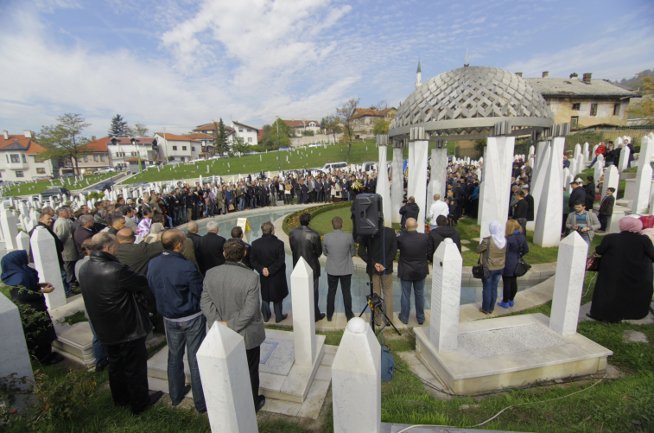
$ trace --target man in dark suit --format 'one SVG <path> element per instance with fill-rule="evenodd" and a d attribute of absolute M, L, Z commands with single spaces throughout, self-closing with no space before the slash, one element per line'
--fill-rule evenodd
<path fill-rule="evenodd" d="M 583 186 L 581 179 L 577 177 L 577 179 L 570 183 L 573 189 L 568 200 L 568 209 L 569 213 L 575 212 L 575 207 L 574 209 L 575 204 L 580 203 L 586 203 L 586 192 Z"/>
<path fill-rule="evenodd" d="M 524 185 L 523 184 L 522 189 L 525 193 L 524 199 L 525 201 L 528 205 L 528 209 L 527 216 L 526 218 L 527 222 L 534 221 L 535 217 L 534 197 L 530 194 L 529 186 L 528 185 Z M 523 232 L 526 234 L 526 231 Z"/>
<path fill-rule="evenodd" d="M 225 259 L 223 255 L 223 249 L 226 239 L 218 234 L 219 230 L 218 223 L 214 221 L 209 221 L 207 224 L 207 234 L 204 235 L 201 240 L 197 258 L 201 271 L 204 275 L 210 269 L 225 263 Z"/>
<path fill-rule="evenodd" d="M 194 249 L 196 257 L 198 256 L 202 237 L 198 233 L 199 229 L 197 223 L 194 221 L 192 221 L 187 224 L 187 238 L 193 242 Z"/>
<path fill-rule="evenodd" d="M 428 272 L 427 260 L 430 255 L 428 237 L 423 233 L 417 232 L 417 221 L 410 217 L 406 222 L 406 230 L 401 233 L 397 240 L 398 247 L 400 254 L 398 265 L 398 277 L 400 278 L 402 290 L 401 301 L 401 309 L 399 318 L 404 324 L 408 324 L 410 309 L 411 288 L 415 293 L 415 300 L 416 318 L 419 325 L 423 324 L 425 319 L 424 310 L 424 285 L 426 276 Z"/>
<path fill-rule="evenodd" d="M 319 258 L 322 254 L 322 244 L 320 239 L 320 235 L 309 227 L 310 215 L 304 212 L 300 217 L 300 226 L 292 230 L 289 235 L 289 240 L 293 257 L 293 265 L 295 266 L 300 257 L 304 258 L 313 270 L 314 287 L 315 321 L 322 320 L 326 315 L 320 311 L 318 304 L 319 302 L 319 287 L 320 267 Z"/>
<path fill-rule="evenodd" d="M 409 196 L 406 203 L 400 208 L 399 212 L 401 216 L 401 222 L 400 222 L 402 230 L 406 229 L 405 228 L 406 220 L 409 218 L 417 219 L 419 214 L 420 210 L 419 206 L 415 203 L 415 199 L 413 196 Z"/>
<path fill-rule="evenodd" d="M 287 314 L 283 314 L 282 305 L 283 300 L 288 294 L 288 288 L 286 276 L 284 243 L 274 235 L 274 225 L 270 222 L 265 222 L 261 225 L 262 237 L 252 242 L 250 249 L 250 263 L 255 270 L 259 273 L 262 300 L 261 309 L 264 321 L 266 322 L 271 318 L 271 313 L 269 303 L 273 302 L 276 323 L 286 320 Z"/>
<path fill-rule="evenodd" d="M 609 220 L 612 214 L 615 201 L 614 192 L 615 194 L 615 188 L 609 186 L 605 195 L 601 200 L 599 209 L 598 218 L 601 224 L 600 231 L 606 231 Z"/>
<path fill-rule="evenodd" d="M 529 207 L 528 203 L 525 199 L 525 195 L 526 195 L 524 190 L 518 190 L 515 194 L 516 201 L 515 201 L 512 214 L 514 219 L 518 221 L 522 227 L 524 233 L 526 233 L 526 224 L 528 216 L 529 211 Z"/>

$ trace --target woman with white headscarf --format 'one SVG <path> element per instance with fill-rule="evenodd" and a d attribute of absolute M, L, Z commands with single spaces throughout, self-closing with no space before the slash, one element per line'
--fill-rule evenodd
<path fill-rule="evenodd" d="M 595 251 L 601 258 L 597 279 L 594 290 L 590 312 L 588 316 L 594 319 L 607 322 L 617 322 L 627 319 L 642 319 L 648 314 L 653 292 L 653 274 L 652 263 L 654 259 L 654 247 L 649 237 L 640 233 L 643 226 L 640 219 L 625 215 L 619 222 L 620 233 L 607 234 Z"/>
<path fill-rule="evenodd" d="M 483 238 L 478 246 L 477 251 L 480 255 L 480 259 L 484 269 L 484 276 L 482 279 L 483 288 L 482 295 L 482 306 L 480 311 L 485 314 L 490 314 L 493 312 L 497 297 L 497 290 L 500 278 L 505 267 L 506 245 L 505 228 L 502 224 L 495 220 L 490 222 L 489 228 L 490 236 Z"/>

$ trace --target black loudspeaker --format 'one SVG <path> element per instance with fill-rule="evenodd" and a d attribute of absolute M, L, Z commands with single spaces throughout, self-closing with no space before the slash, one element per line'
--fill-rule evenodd
<path fill-rule="evenodd" d="M 353 236 L 367 236 L 376 234 L 383 222 L 383 217 L 382 198 L 379 194 L 365 193 L 361 193 L 356 196 L 352 204 Z"/>

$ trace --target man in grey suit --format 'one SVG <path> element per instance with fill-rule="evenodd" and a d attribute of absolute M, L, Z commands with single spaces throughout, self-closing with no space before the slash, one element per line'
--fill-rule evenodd
<path fill-rule="evenodd" d="M 204 279 L 200 305 L 201 309 L 207 320 L 207 324 L 210 328 L 215 320 L 220 322 L 241 335 L 244 340 L 250 375 L 252 391 L 255 409 L 257 413 L 265 404 L 265 397 L 258 394 L 259 378 L 260 346 L 265 339 L 265 333 L 260 306 L 260 285 L 258 275 L 241 262 L 245 254 L 245 244 L 238 239 L 230 239 L 225 242 L 223 249 L 225 263 L 207 270 Z"/>
<path fill-rule="evenodd" d="M 328 276 L 327 320 L 331 322 L 334 311 L 334 307 L 335 297 L 339 281 L 341 286 L 346 317 L 348 322 L 354 316 L 352 310 L 352 302 L 350 289 L 351 285 L 351 277 L 354 269 L 352 258 L 355 252 L 355 248 L 352 236 L 343 232 L 342 229 L 343 222 L 342 218 L 337 216 L 332 219 L 332 226 L 334 230 L 330 233 L 326 234 L 323 241 L 323 252 L 327 258 L 326 265 L 326 269 Z"/>

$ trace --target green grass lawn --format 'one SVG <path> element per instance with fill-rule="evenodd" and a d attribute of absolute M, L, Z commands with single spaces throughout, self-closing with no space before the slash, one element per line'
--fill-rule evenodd
<path fill-rule="evenodd" d="M 73 179 L 68 180 L 56 179 L 51 181 L 47 180 L 18 184 L 2 188 L 1 192 L 3 197 L 20 196 L 38 194 L 51 187 L 62 186 L 70 190 L 75 190 L 85 188 L 93 184 L 112 177 L 116 175 L 116 173 L 105 173 L 85 176 L 83 180 L 76 181 Z"/>

